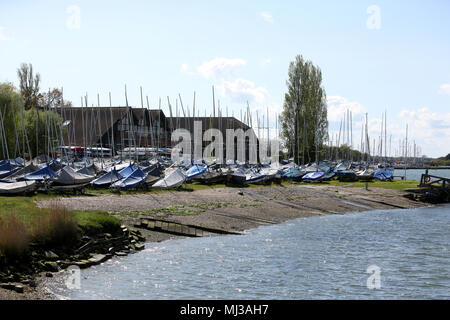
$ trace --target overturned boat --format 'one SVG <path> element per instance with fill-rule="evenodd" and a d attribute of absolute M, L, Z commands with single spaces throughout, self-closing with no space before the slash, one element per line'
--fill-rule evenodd
<path fill-rule="evenodd" d="M 14 194 L 16 195 L 21 194 L 25 194 L 36 191 L 36 181 L 28 181 L 24 180 L 26 181 L 9 182 L 11 183 L 4 182 L 0 182 L 0 194 L 10 194 L 8 195 Z"/>
<path fill-rule="evenodd" d="M 135 188 L 137 188 L 145 183 L 147 174 L 141 169 L 137 167 L 131 174 L 124 178 L 116 182 L 111 185 L 111 188 L 116 189 L 125 190 Z"/>
<path fill-rule="evenodd" d="M 186 176 L 183 171 L 179 168 L 172 168 L 167 172 L 164 178 L 160 180 L 153 184 L 152 188 L 166 189 L 177 188 L 183 184 L 186 180 Z"/>
<path fill-rule="evenodd" d="M 90 182 L 93 187 L 101 188 L 102 187 L 107 187 L 116 182 L 124 178 L 123 177 L 117 170 L 116 170 L 114 169 L 96 179 Z"/>

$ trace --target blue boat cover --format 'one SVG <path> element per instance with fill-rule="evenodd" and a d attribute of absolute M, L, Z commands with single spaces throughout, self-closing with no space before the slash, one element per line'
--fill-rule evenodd
<path fill-rule="evenodd" d="M 132 165 L 130 165 L 120 170 L 119 173 L 123 178 L 127 177 L 133 173 L 135 169 L 134 168 Z"/>
<path fill-rule="evenodd" d="M 25 175 L 24 179 L 27 180 L 41 181 L 46 180 L 50 178 L 56 177 L 57 175 L 50 167 L 46 167 L 39 170 L 26 175 Z"/>
<path fill-rule="evenodd" d="M 321 178 L 325 175 L 325 172 L 321 171 L 315 171 L 317 172 L 312 172 L 305 174 L 302 178 L 302 180 L 308 181 L 312 181 L 317 180 Z"/>
<path fill-rule="evenodd" d="M 383 181 L 389 180 L 392 179 L 393 175 L 393 174 L 390 170 L 386 169 L 380 169 L 382 170 L 378 170 L 375 172 L 373 177 L 378 180 Z"/>
<path fill-rule="evenodd" d="M 97 186 L 97 187 L 110 185 L 110 184 L 115 182 L 123 178 L 117 170 L 113 169 L 111 171 L 96 179 L 91 182 L 92 186 Z"/>
<path fill-rule="evenodd" d="M 131 174 L 124 178 L 118 181 L 111 185 L 111 188 L 119 188 L 123 190 L 137 187 L 141 184 L 146 181 L 146 176 L 147 176 L 140 168 L 136 168 Z"/>
<path fill-rule="evenodd" d="M 198 176 L 206 172 L 207 168 L 206 166 L 196 165 L 198 164 L 194 165 L 186 171 L 187 177 L 189 179 L 193 178 L 194 177 Z"/>
<path fill-rule="evenodd" d="M 302 174 L 301 169 L 298 167 L 291 167 L 284 171 L 282 172 L 281 176 L 282 178 L 293 179 L 301 176 Z"/>

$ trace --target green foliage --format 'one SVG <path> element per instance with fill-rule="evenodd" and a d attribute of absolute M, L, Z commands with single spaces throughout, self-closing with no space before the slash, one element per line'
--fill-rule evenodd
<path fill-rule="evenodd" d="M 287 83 L 288 91 L 285 95 L 283 110 L 281 118 L 282 124 L 282 130 L 281 134 L 284 141 L 285 146 L 288 150 L 289 156 L 294 156 L 296 163 L 304 162 L 305 163 L 313 161 L 319 156 L 319 151 L 327 134 L 328 123 L 327 118 L 327 113 L 326 94 L 322 84 L 322 74 L 319 67 L 313 65 L 311 61 L 306 61 L 299 54 L 289 66 Z"/>
<path fill-rule="evenodd" d="M 62 119 L 58 113 L 54 111 L 47 112 L 33 108 L 28 110 L 22 110 L 21 106 L 22 101 L 18 90 L 10 83 L 0 83 L 0 110 L 4 121 L 0 118 L 0 155 L 2 159 L 11 158 L 25 155 L 29 158 L 41 154 L 48 152 L 52 152 L 54 147 L 58 146 L 61 132 Z M 23 131 L 23 123 L 25 126 L 25 135 Z M 24 119 L 22 120 L 22 111 Z M 2 128 L 1 123 L 4 123 Z"/>
<path fill-rule="evenodd" d="M 120 231 L 120 220 L 114 217 L 110 216 L 107 212 L 96 210 L 74 210 L 73 212 L 77 220 L 79 227 L 84 234 L 93 235 L 100 233 L 108 233 L 115 234 Z"/>
<path fill-rule="evenodd" d="M 450 166 L 450 153 L 445 156 L 446 157 L 441 157 L 436 159 L 432 161 L 430 165 L 433 166 Z"/>

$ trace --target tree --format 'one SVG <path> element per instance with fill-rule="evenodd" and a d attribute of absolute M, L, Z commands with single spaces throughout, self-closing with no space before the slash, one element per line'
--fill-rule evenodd
<path fill-rule="evenodd" d="M 16 89 L 12 83 L 0 83 L 0 110 L 1 114 L 0 119 L 0 131 L 1 159 L 6 159 L 8 156 L 13 157 L 14 155 L 14 149 L 16 145 L 16 137 L 17 131 L 15 126 L 16 124 L 16 120 L 19 110 L 19 103 L 20 97 Z"/>
<path fill-rule="evenodd" d="M 287 92 L 284 99 L 282 117 L 281 115 L 282 129 L 281 135 L 290 157 L 293 156 L 296 163 L 306 163 L 314 161 L 318 161 L 320 150 L 326 138 L 328 129 L 327 112 L 326 94 L 322 84 L 322 74 L 320 68 L 316 66 L 310 61 L 305 61 L 300 54 L 289 65 L 287 85 Z"/>
<path fill-rule="evenodd" d="M 40 93 L 37 97 L 37 105 L 41 108 L 60 108 L 62 105 L 63 99 L 63 95 L 62 90 L 58 89 L 59 88 L 54 88 L 54 89 L 50 91 L 47 93 Z M 64 107 L 72 107 L 72 103 L 69 101 L 64 101 Z"/>
<path fill-rule="evenodd" d="M 22 63 L 20 67 L 17 70 L 18 75 L 20 83 L 19 88 L 23 98 L 24 102 L 24 106 L 25 110 L 27 110 L 37 105 L 37 101 L 39 92 L 40 78 L 40 74 L 38 73 L 34 76 L 32 64 Z"/>

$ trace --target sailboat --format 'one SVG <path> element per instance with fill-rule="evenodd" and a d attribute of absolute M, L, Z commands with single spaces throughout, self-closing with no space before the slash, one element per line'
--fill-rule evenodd
<path fill-rule="evenodd" d="M 155 188 L 164 189 L 168 189 L 177 188 L 183 184 L 186 180 L 186 176 L 183 171 L 179 168 L 170 168 L 165 175 L 165 177 L 156 182 L 152 187 Z"/>
<path fill-rule="evenodd" d="M 130 174 L 126 177 L 116 182 L 111 185 L 111 188 L 116 189 L 126 190 L 129 189 L 136 188 L 145 183 L 147 174 L 144 172 L 139 168 L 137 168 Z"/>
<path fill-rule="evenodd" d="M 90 182 L 93 187 L 106 187 L 117 181 L 121 179 L 123 179 L 123 177 L 116 169 L 112 169 L 112 170 L 108 172 L 100 177 Z"/>
<path fill-rule="evenodd" d="M 28 181 L 24 180 L 26 181 L 6 182 L 0 182 L 0 194 L 10 194 L 8 195 L 15 194 L 24 194 L 32 192 L 34 192 L 36 188 L 36 181 Z"/>
<path fill-rule="evenodd" d="M 90 182 L 94 179 L 94 176 L 81 173 L 74 170 L 69 166 L 66 166 L 57 172 L 57 176 L 52 179 L 52 185 L 75 185 L 86 184 Z"/>

